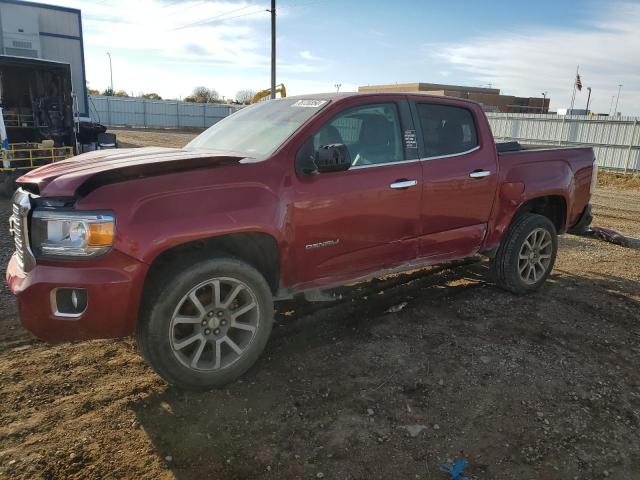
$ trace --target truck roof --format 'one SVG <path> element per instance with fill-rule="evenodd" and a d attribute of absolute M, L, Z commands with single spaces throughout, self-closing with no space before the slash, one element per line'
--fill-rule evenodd
<path fill-rule="evenodd" d="M 480 105 L 478 102 L 471 100 L 455 97 L 451 97 L 438 95 L 433 95 L 416 92 L 360 92 L 343 92 L 339 93 L 335 92 L 330 92 L 326 93 L 321 93 L 290 96 L 285 98 L 294 99 L 309 99 L 328 100 L 335 101 L 358 96 L 359 97 L 397 97 L 402 98 L 406 97 L 415 98 L 424 98 L 441 99 L 445 98 L 453 103 L 458 103 L 458 102 L 476 105 Z"/>

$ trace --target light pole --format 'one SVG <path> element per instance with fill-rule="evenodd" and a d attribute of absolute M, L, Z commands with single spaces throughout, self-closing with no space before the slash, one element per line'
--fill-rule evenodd
<path fill-rule="evenodd" d="M 611 98 L 611 100 L 609 112 L 608 116 L 610 117 L 611 116 L 611 112 L 613 107 L 613 102 L 615 98 L 615 96 L 614 94 Z"/>
<path fill-rule="evenodd" d="M 112 95 L 113 95 L 114 91 L 113 86 L 112 64 L 112 60 L 110 52 L 106 52 L 109 58 L 110 77 L 110 87 Z"/>
<path fill-rule="evenodd" d="M 588 93 L 588 97 L 586 107 L 586 115 L 589 115 L 589 107 L 591 92 L 592 91 L 591 87 L 587 87 Z"/>
<path fill-rule="evenodd" d="M 546 92 L 541 92 L 541 93 L 543 97 L 543 102 L 541 110 L 541 114 L 542 112 L 544 115 L 544 111 L 546 106 L 546 96 L 548 92 L 544 91 Z"/>
<path fill-rule="evenodd" d="M 615 109 L 614 107 L 613 115 L 615 116 L 618 111 L 618 103 L 622 86 L 624 85 L 620 84 L 618 86 L 618 92 L 615 104 Z"/>
<path fill-rule="evenodd" d="M 334 84 L 335 89 L 336 87 L 336 91 L 338 94 L 341 87 L 341 83 L 336 83 L 338 84 Z"/>

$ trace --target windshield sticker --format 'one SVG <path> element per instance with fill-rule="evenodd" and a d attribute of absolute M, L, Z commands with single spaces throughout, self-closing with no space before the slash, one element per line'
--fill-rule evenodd
<path fill-rule="evenodd" d="M 297 107 L 316 108 L 320 107 L 326 103 L 327 103 L 327 100 L 299 100 L 292 104 L 292 107 Z"/>
<path fill-rule="evenodd" d="M 415 130 L 405 130 L 404 132 L 404 136 L 405 148 L 410 149 L 417 149 L 417 145 L 416 134 Z"/>

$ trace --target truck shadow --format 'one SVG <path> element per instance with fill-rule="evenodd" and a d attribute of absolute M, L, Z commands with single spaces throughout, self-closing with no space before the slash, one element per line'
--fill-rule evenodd
<path fill-rule="evenodd" d="M 582 278 L 557 269 L 540 292 L 522 298 L 499 290 L 489 280 L 487 263 L 472 260 L 338 289 L 342 301 L 311 304 L 301 299 L 278 303 L 273 335 L 262 358 L 247 374 L 224 389 L 201 393 L 183 392 L 170 388 L 135 401 L 131 407 L 167 469 L 178 479 L 205 478 L 314 478 L 322 464 L 325 472 L 351 465 L 347 471 L 363 478 L 391 477 L 402 468 L 391 461 L 370 471 L 368 450 L 377 448 L 381 437 L 392 443 L 383 448 L 402 452 L 405 436 L 396 434 L 395 414 L 376 418 L 375 433 L 366 415 L 368 405 L 375 405 L 376 411 L 394 411 L 411 402 L 414 389 L 437 390 L 435 373 L 448 376 L 452 396 L 437 399 L 448 404 L 452 413 L 464 416 L 469 403 L 482 401 L 456 373 L 461 368 L 484 368 L 477 355 L 485 349 L 500 350 L 517 338 L 523 350 L 542 347 L 552 359 L 565 356 L 567 349 L 583 363 L 605 362 L 621 353 L 601 344 L 586 349 L 584 339 L 606 329 L 609 345 L 640 333 L 637 321 L 640 303 L 631 296 L 638 293 L 639 283 L 610 275 L 594 274 Z M 447 449 L 447 440 L 430 438 L 413 443 L 426 451 Z M 553 382 L 541 381 L 528 395 L 555 396 Z M 492 419 L 474 419 L 480 432 L 494 428 Z M 517 437 L 522 426 L 505 423 L 499 426 Z M 638 353 L 626 352 L 630 365 L 637 365 Z M 397 313 L 388 313 L 389 307 L 408 303 Z M 344 453 L 344 445 L 352 446 L 350 455 Z M 540 322 L 520 321 L 535 316 Z M 584 331 L 576 331 L 576 324 L 585 325 Z"/>

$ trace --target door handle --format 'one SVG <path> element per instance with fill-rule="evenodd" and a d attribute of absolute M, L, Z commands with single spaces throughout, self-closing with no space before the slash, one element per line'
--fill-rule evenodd
<path fill-rule="evenodd" d="M 398 180 L 390 184 L 389 187 L 393 189 L 404 189 L 417 185 L 417 180 L 406 180 L 402 179 L 404 180 Z"/>
<path fill-rule="evenodd" d="M 474 178 L 482 178 L 487 177 L 491 175 L 491 173 L 490 171 L 482 170 L 477 170 L 470 173 L 469 172 L 469 177 Z"/>

